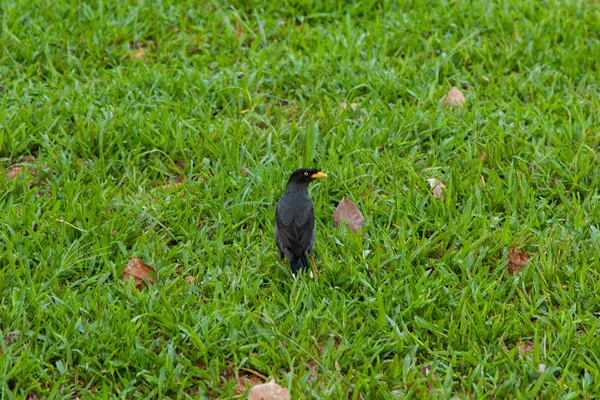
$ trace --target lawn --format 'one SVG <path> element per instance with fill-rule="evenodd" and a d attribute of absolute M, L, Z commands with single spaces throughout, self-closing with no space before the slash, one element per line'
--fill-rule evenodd
<path fill-rule="evenodd" d="M 96 2 L 3 0 L 0 11 L 0 399 L 78 398 L 247 398 L 247 386 L 273 379 L 290 390 L 293 399 L 486 398 L 599 398 L 600 392 L 600 5 L 595 1 L 380 1 L 165 1 L 132 0 Z M 319 273 L 292 279 L 288 265 L 280 261 L 273 236 L 275 206 L 293 169 L 318 166 L 329 177 L 311 185 L 317 228 L 315 259 Z M 364 214 L 365 226 L 358 232 L 333 225 L 333 211 L 344 196 L 354 202 Z M 139 288 L 122 280 L 124 268 L 134 256 L 156 269 L 155 283 Z M 446 105 L 445 96 L 455 86 L 467 98 L 464 105 Z M 433 192 L 427 179 L 438 179 L 445 184 Z M 507 265 L 511 254 L 523 265 Z"/>

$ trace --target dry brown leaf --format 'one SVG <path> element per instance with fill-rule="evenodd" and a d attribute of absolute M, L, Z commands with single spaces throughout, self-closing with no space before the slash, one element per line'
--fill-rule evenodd
<path fill-rule="evenodd" d="M 444 196 L 444 192 L 447 188 L 447 186 L 439 179 L 435 178 L 431 178 L 426 180 L 429 184 L 432 189 L 432 193 L 435 198 L 443 198 Z"/>
<path fill-rule="evenodd" d="M 191 285 L 193 284 L 195 280 L 194 276 L 189 275 L 191 276 L 186 276 L 184 279 L 187 283 Z"/>
<path fill-rule="evenodd" d="M 508 255 L 508 270 L 511 275 L 513 275 L 517 273 L 527 261 L 529 257 L 529 253 L 519 253 L 514 246 L 512 246 Z"/>
<path fill-rule="evenodd" d="M 36 158 L 30 155 L 26 155 L 21 158 L 19 165 L 14 165 L 5 169 L 5 171 L 9 178 L 12 179 L 16 178 L 20 173 L 27 169 L 32 170 L 34 177 L 37 177 L 37 171 L 33 170 L 33 166 L 28 166 L 25 164 L 32 164 L 36 162 Z"/>
<path fill-rule="evenodd" d="M 461 91 L 457 88 L 456 87 L 452 87 L 452 88 L 447 94 L 445 98 L 445 105 L 464 107 L 466 103 L 466 99 Z"/>
<path fill-rule="evenodd" d="M 141 50 L 137 52 L 132 56 L 135 58 L 140 59 L 145 57 L 146 56 L 146 52 L 143 50 Z"/>
<path fill-rule="evenodd" d="M 14 179 L 15 178 L 20 174 L 22 169 L 21 166 L 15 166 L 5 169 L 6 173 L 10 179 Z"/>
<path fill-rule="evenodd" d="M 148 284 L 145 282 L 154 283 L 156 278 L 156 271 L 150 266 L 144 263 L 140 258 L 135 257 L 130 259 L 128 263 L 126 268 L 123 273 L 122 279 L 125 283 L 131 278 L 133 278 L 135 283 L 136 288 L 139 290 Z"/>
<path fill-rule="evenodd" d="M 249 387 L 260 384 L 263 382 L 260 378 L 256 376 L 249 373 L 240 374 L 236 380 L 236 384 L 235 395 L 241 395 L 245 393 Z"/>
<path fill-rule="evenodd" d="M 480 159 L 482 162 L 486 161 L 487 157 L 487 153 L 484 151 L 480 158 Z"/>
<path fill-rule="evenodd" d="M 519 344 L 518 349 L 519 353 L 522 354 L 526 354 L 532 352 L 534 348 L 534 342 L 530 340 L 529 340 L 524 343 Z"/>
<path fill-rule="evenodd" d="M 289 400 L 291 397 L 288 389 L 280 386 L 273 380 L 268 383 L 257 385 L 252 387 L 248 396 L 248 400 Z"/>
<path fill-rule="evenodd" d="M 344 197 L 338 205 L 334 213 L 334 226 L 338 227 L 342 221 L 348 222 L 348 225 L 353 232 L 358 232 L 364 225 L 364 217 L 358 209 L 356 205 L 350 200 Z"/>
<path fill-rule="evenodd" d="M 486 187 L 486 183 L 485 179 L 482 175 L 480 176 L 482 187 L 484 188 Z"/>
<path fill-rule="evenodd" d="M 356 111 L 358 104 L 356 103 L 349 103 L 349 104 L 345 102 L 341 102 L 340 105 L 340 107 L 342 111 L 346 109 L 347 109 L 348 105 L 350 107 L 352 111 Z"/>
<path fill-rule="evenodd" d="M 180 175 L 176 175 L 169 177 L 166 184 L 162 185 L 162 189 L 166 189 L 171 188 L 177 185 L 179 185 L 183 183 L 183 177 Z"/>

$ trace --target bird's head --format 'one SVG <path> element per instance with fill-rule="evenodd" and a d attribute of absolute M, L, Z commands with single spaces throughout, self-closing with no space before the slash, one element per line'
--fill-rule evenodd
<path fill-rule="evenodd" d="M 290 177 L 288 184 L 293 183 L 300 185 L 307 185 L 311 182 L 316 179 L 323 178 L 327 177 L 327 175 L 315 169 L 302 168 L 293 172 Z"/>

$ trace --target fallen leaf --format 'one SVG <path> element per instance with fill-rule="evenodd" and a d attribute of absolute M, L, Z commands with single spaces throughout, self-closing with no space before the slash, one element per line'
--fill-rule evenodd
<path fill-rule="evenodd" d="M 156 276 L 156 271 L 150 266 L 144 263 L 140 258 L 134 257 L 129 260 L 126 268 L 123 273 L 122 279 L 125 283 L 131 278 L 133 278 L 135 283 L 136 288 L 139 290 L 148 284 L 145 282 L 154 283 Z"/>
<path fill-rule="evenodd" d="M 41 397 L 39 393 L 35 391 L 33 391 L 27 395 L 25 399 L 28 400 L 36 400 L 41 399 Z"/>
<path fill-rule="evenodd" d="M 141 50 L 137 52 L 132 56 L 135 58 L 136 58 L 140 59 L 145 57 L 146 56 L 146 52 L 143 50 Z"/>
<path fill-rule="evenodd" d="M 454 87 L 452 87 L 452 88 L 447 94 L 445 97 L 445 105 L 464 107 L 466 103 L 466 100 L 463 94 L 458 88 Z"/>
<path fill-rule="evenodd" d="M 16 178 L 21 172 L 22 168 L 19 166 L 12 166 L 14 167 L 10 167 L 5 170 L 9 178 L 12 179 Z"/>
<path fill-rule="evenodd" d="M 485 179 L 482 175 L 480 176 L 482 187 L 484 188 L 486 187 L 486 183 Z"/>
<path fill-rule="evenodd" d="M 236 384 L 235 395 L 241 395 L 245 393 L 249 387 L 260 384 L 263 382 L 260 378 L 256 376 L 249 373 L 243 373 L 238 376 L 236 380 Z"/>
<path fill-rule="evenodd" d="M 349 104 L 345 102 L 341 102 L 340 105 L 340 107 L 342 111 L 346 109 L 348 106 L 350 107 L 352 111 L 356 111 L 358 104 L 356 103 L 351 103 Z"/>
<path fill-rule="evenodd" d="M 193 284 L 195 280 L 194 276 L 189 275 L 191 276 L 186 276 L 184 279 L 187 283 L 191 285 Z"/>
<path fill-rule="evenodd" d="M 171 188 L 174 186 L 179 185 L 183 183 L 183 177 L 180 175 L 176 175 L 169 177 L 166 184 L 162 185 L 162 189 L 166 189 Z"/>
<path fill-rule="evenodd" d="M 26 164 L 32 164 L 36 162 L 36 158 L 30 155 L 22 156 L 20 163 L 7 168 L 4 170 L 9 178 L 12 179 L 16 178 L 20 173 L 27 169 L 29 170 L 33 170 L 33 177 L 37 177 L 38 172 L 31 167 Z"/>
<path fill-rule="evenodd" d="M 248 400 L 290 400 L 290 394 L 288 389 L 280 386 L 273 380 L 268 383 L 257 385 L 252 387 L 248 396 Z"/>
<path fill-rule="evenodd" d="M 429 184 L 432 189 L 432 193 L 435 198 L 443 198 L 444 196 L 444 192 L 447 188 L 447 186 L 439 179 L 435 178 L 431 178 L 426 180 Z"/>
<path fill-rule="evenodd" d="M 539 365 L 538 363 L 538 371 L 542 373 L 545 372 L 546 368 L 546 365 L 544 363 L 540 363 Z"/>
<path fill-rule="evenodd" d="M 480 158 L 480 160 L 483 161 L 481 162 L 486 161 L 487 157 L 487 153 L 484 151 Z"/>
<path fill-rule="evenodd" d="M 518 348 L 519 353 L 524 354 L 526 354 L 532 352 L 534 348 L 534 344 L 533 341 L 529 340 L 519 345 Z"/>
<path fill-rule="evenodd" d="M 513 275 L 517 273 L 527 261 L 529 257 L 529 253 L 519 253 L 514 246 L 512 246 L 508 255 L 508 270 L 509 274 Z"/>
<path fill-rule="evenodd" d="M 348 225 L 353 232 L 358 232 L 364 225 L 364 217 L 358 209 L 356 205 L 350 200 L 344 197 L 338 205 L 334 213 L 334 226 L 338 227 L 342 221 L 348 222 Z"/>

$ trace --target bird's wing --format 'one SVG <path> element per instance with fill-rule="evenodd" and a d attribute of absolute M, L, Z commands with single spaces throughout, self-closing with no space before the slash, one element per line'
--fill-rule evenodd
<path fill-rule="evenodd" d="M 304 213 L 300 215 L 294 215 L 294 219 L 285 220 L 282 216 L 285 212 L 278 208 L 276 212 L 276 240 L 280 251 L 287 249 L 295 255 L 299 257 L 309 249 L 313 240 L 314 232 L 314 211 L 312 206 Z"/>
<path fill-rule="evenodd" d="M 295 224 L 298 232 L 298 243 L 301 253 L 309 252 L 314 239 L 314 223 L 315 225 L 314 210 L 311 204 L 309 211 L 307 209 L 307 215 L 303 216 L 302 220 L 298 220 Z"/>

